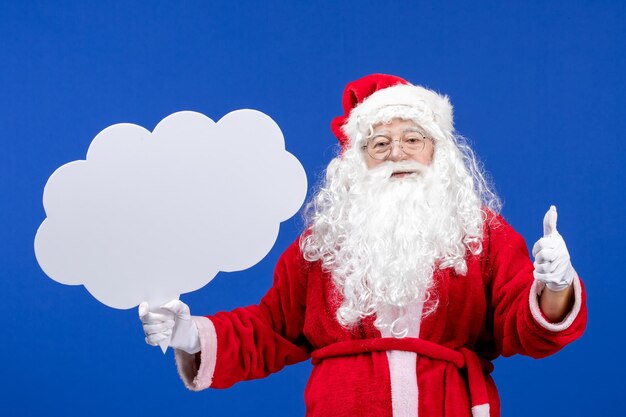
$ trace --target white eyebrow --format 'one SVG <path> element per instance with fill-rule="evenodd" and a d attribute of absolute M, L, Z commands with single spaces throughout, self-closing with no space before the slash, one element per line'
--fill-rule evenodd
<path fill-rule="evenodd" d="M 405 134 L 409 132 L 414 132 L 419 133 L 425 136 L 427 135 L 420 129 L 416 127 L 410 127 L 402 130 L 401 134 Z M 390 133 L 390 131 L 386 130 L 382 130 L 384 131 L 381 131 L 371 135 L 370 138 L 381 136 L 389 137 Z"/>

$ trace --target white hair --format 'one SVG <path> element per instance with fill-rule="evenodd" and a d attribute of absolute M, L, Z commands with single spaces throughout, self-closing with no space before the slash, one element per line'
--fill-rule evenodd
<path fill-rule="evenodd" d="M 323 269 L 330 274 L 342 297 L 338 302 L 337 320 L 347 327 L 390 306 L 402 309 L 420 297 L 428 302 L 422 314 L 427 315 L 436 309 L 436 296 L 431 289 L 433 270 L 451 268 L 460 276 L 467 273 L 466 255 L 479 255 L 482 250 L 482 234 L 487 208 L 497 214 L 502 206 L 471 149 L 464 138 L 429 124 L 426 132 L 433 139 L 435 147 L 432 164 L 428 167 L 420 166 L 420 175 L 398 181 L 389 181 L 395 163 L 387 162 L 372 170 L 367 169 L 362 148 L 366 132 L 360 132 L 344 154 L 333 159 L 327 168 L 324 182 L 307 207 L 306 215 L 308 230 L 299 243 L 305 260 L 314 262 L 319 261 Z M 398 116 L 391 111 L 388 117 L 379 118 L 375 123 L 387 123 Z M 380 328 L 391 324 L 380 322 L 380 316 L 375 325 Z"/>

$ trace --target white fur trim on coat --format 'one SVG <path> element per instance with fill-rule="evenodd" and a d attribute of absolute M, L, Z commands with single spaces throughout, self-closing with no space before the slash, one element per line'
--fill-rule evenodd
<path fill-rule="evenodd" d="M 478 405 L 471 408 L 472 416 L 473 417 L 489 417 L 490 415 L 490 408 L 489 404 L 480 404 L 482 405 Z"/>
<path fill-rule="evenodd" d="M 387 351 L 391 384 L 392 406 L 393 417 L 418 417 L 418 399 L 419 395 L 417 381 L 416 368 L 417 354 L 413 352 L 399 351 Z"/>
<path fill-rule="evenodd" d="M 198 391 L 210 387 L 215 370 L 217 351 L 217 338 L 214 326 L 209 318 L 203 317 L 191 316 L 197 326 L 200 339 L 201 351 L 196 354 L 190 354 L 184 351 L 176 349 L 175 356 L 178 372 L 186 387 L 193 391 Z M 199 358 L 199 365 L 197 361 Z"/>
<path fill-rule="evenodd" d="M 391 387 L 392 407 L 392 413 L 393 417 L 418 417 L 419 394 L 416 370 L 417 354 L 413 352 L 399 351 L 390 350 L 387 354 Z M 419 337 L 423 305 L 423 298 L 418 301 L 411 303 L 408 307 L 411 322 L 408 328 L 407 336 L 415 338 Z M 392 322 L 399 317 L 399 311 L 394 308 L 383 310 L 378 314 L 387 322 Z M 384 327 L 381 331 L 381 336 L 386 337 L 392 337 L 391 330 L 389 327 Z"/>
<path fill-rule="evenodd" d="M 533 317 L 541 326 L 548 330 L 555 332 L 566 330 L 573 323 L 580 311 L 582 303 L 582 290 L 579 278 L 576 276 L 573 281 L 575 301 L 571 310 L 563 320 L 559 323 L 552 323 L 546 320 L 541 312 L 538 300 L 538 295 L 542 292 L 544 285 L 542 282 L 535 280 L 531 288 L 529 298 L 530 309 Z"/>

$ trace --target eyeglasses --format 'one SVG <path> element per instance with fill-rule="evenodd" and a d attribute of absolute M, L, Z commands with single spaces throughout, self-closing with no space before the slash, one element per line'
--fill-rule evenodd
<path fill-rule="evenodd" d="M 386 160 L 390 155 L 392 150 L 393 142 L 398 142 L 401 150 L 408 155 L 415 155 L 421 153 L 424 149 L 428 138 L 420 132 L 412 131 L 404 134 L 400 139 L 394 140 L 392 138 L 382 135 L 377 135 L 368 140 L 367 144 L 362 147 L 374 160 Z"/>

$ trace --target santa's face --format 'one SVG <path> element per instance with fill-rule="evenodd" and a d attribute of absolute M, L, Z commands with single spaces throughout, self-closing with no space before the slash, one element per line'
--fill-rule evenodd
<path fill-rule="evenodd" d="M 464 166 L 463 153 L 457 148 L 452 135 L 437 137 L 437 150 L 435 154 L 433 139 L 423 137 L 424 130 L 414 122 L 393 117 L 390 122 L 373 125 L 365 141 L 381 138 L 382 148 L 362 149 L 363 143 L 357 135 L 354 143 L 358 144 L 331 162 L 327 171 L 326 182 L 315 198 L 315 211 L 311 224 L 311 233 L 302 239 L 301 248 L 306 261 L 321 261 L 323 269 L 330 273 L 336 286 L 344 297 L 337 311 L 337 320 L 347 327 L 368 316 L 377 315 L 375 326 L 381 329 L 394 326 L 395 320 L 387 312 L 410 313 L 409 306 L 429 300 L 423 313 L 427 314 L 436 308 L 436 293 L 430 293 L 434 268 L 453 268 L 458 275 L 466 274 L 467 241 L 480 241 L 483 223 L 480 198 L 473 186 L 473 178 Z M 412 139 L 423 139 L 423 146 L 416 146 Z"/>
<path fill-rule="evenodd" d="M 430 165 L 433 159 L 434 147 L 433 141 L 425 135 L 424 131 L 413 121 L 396 118 L 389 123 L 380 123 L 373 126 L 370 136 L 367 138 L 366 147 L 363 149 L 367 168 L 372 169 L 387 161 L 397 162 L 405 160 L 414 161 L 418 162 L 424 165 Z M 417 173 L 409 172 L 399 171 L 392 174 L 392 178 L 400 178 L 411 175 L 415 175 Z M 391 148 L 386 158 L 384 152 L 380 152 L 379 148 L 386 149 L 390 146 Z M 379 154 L 376 158 L 374 157 L 378 152 Z"/>

